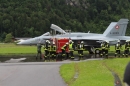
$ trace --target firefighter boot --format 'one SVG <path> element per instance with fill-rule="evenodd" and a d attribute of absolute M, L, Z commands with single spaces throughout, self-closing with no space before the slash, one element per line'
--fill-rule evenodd
<path fill-rule="evenodd" d="M 115 53 L 115 58 L 117 54 L 118 53 Z"/>
<path fill-rule="evenodd" d="M 128 57 L 128 54 L 126 54 L 126 57 Z"/>
<path fill-rule="evenodd" d="M 106 58 L 108 58 L 108 54 L 106 54 Z"/>
<path fill-rule="evenodd" d="M 104 55 L 101 53 L 100 56 L 101 57 Z"/>

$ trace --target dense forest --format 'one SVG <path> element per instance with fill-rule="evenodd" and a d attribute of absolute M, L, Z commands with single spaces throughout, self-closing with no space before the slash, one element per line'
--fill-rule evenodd
<path fill-rule="evenodd" d="M 88 31 L 96 33 L 103 33 L 104 31 L 110 23 L 110 22 L 115 21 L 115 22 L 119 20 L 121 18 L 126 18 L 130 19 L 130 0 L 0 0 L 0 41 L 4 41 L 5 38 L 7 34 L 12 34 L 12 36 L 17 37 L 33 37 L 41 35 L 46 32 L 50 30 L 50 26 L 52 23 L 57 25 L 61 27 L 63 29 L 68 29 L 74 32 L 74 31 L 83 32 L 88 32 Z M 130 31 L 129 29 L 130 25 L 129 23 L 127 31 L 127 35 L 130 35 Z"/>

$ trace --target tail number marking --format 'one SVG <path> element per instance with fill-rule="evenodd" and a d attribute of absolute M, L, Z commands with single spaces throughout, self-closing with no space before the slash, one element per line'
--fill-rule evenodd
<path fill-rule="evenodd" d="M 119 32 L 110 32 L 110 34 L 119 34 Z"/>

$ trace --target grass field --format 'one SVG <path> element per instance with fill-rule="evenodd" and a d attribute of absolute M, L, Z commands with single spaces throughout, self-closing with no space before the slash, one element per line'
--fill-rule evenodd
<path fill-rule="evenodd" d="M 130 59 L 130 58 L 116 58 L 114 59 L 109 59 L 101 60 L 91 61 L 81 62 L 77 63 L 65 64 L 60 67 L 61 68 L 60 73 L 63 78 L 68 85 L 69 86 L 114 86 L 114 78 L 112 74 L 108 69 L 107 67 L 108 67 L 113 71 L 120 77 L 121 81 L 123 80 L 123 76 L 125 68 Z M 74 76 L 77 71 L 78 73 L 78 77 L 75 81 Z"/>
<path fill-rule="evenodd" d="M 26 54 L 33 53 L 37 53 L 37 51 L 35 50 L 37 50 L 36 46 L 26 46 L 16 45 L 12 43 L 8 44 L 0 44 L 0 54 Z"/>

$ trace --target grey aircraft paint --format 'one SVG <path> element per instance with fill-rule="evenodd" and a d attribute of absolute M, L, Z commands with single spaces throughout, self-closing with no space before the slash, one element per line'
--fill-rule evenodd
<path fill-rule="evenodd" d="M 52 24 L 50 28 L 54 31 L 56 32 L 57 31 L 62 34 L 58 34 L 54 35 L 53 36 L 48 33 L 48 35 L 42 35 L 38 37 L 32 38 L 29 39 L 18 43 L 16 44 L 25 45 L 32 45 L 36 44 L 40 41 L 43 45 L 44 44 L 46 39 L 47 40 L 54 38 L 69 38 L 74 41 L 77 42 L 75 41 L 81 40 L 79 41 L 83 40 L 87 47 L 88 46 L 98 46 L 100 45 L 100 41 L 107 41 L 105 40 L 109 41 L 110 44 L 114 44 L 117 43 L 118 40 L 122 40 L 120 41 L 123 42 L 126 40 L 130 40 L 130 36 L 125 36 L 126 31 L 128 22 L 130 20 L 126 19 L 121 19 L 117 22 L 111 22 L 107 29 L 105 30 L 103 34 L 91 33 L 78 32 L 72 33 L 74 32 L 69 33 L 71 32 L 68 33 L 64 31 L 64 30 L 57 26 L 53 24 Z"/>

